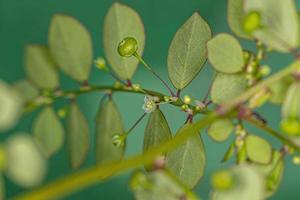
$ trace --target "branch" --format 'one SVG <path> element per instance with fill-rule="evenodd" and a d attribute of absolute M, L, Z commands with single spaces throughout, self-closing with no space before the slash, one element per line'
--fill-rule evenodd
<path fill-rule="evenodd" d="M 59 180 L 27 193 L 21 195 L 14 198 L 15 199 L 25 200 L 54 199 L 78 190 L 93 184 L 129 169 L 138 167 L 152 162 L 156 156 L 162 154 L 160 153 L 169 151 L 175 148 L 196 133 L 192 131 L 188 131 L 176 136 L 172 139 L 156 147 L 149 150 L 143 154 L 136 156 L 134 156 L 116 163 L 102 166 L 98 166 L 73 174 L 67 176 Z M 200 120 L 195 123 L 194 125 L 197 130 L 200 130 L 219 118 L 229 116 L 236 107 L 247 100 L 258 91 L 265 86 L 269 86 L 280 79 L 291 74 L 296 69 L 300 67 L 300 62 L 298 61 L 258 84 L 254 87 L 250 89 L 240 96 L 229 103 L 224 104 L 222 107 L 226 108 L 226 114 L 220 116 L 216 111 L 210 112 Z M 287 140 L 275 131 L 268 127 L 255 123 L 255 124 L 277 138 L 290 145 L 296 147 L 297 151 L 299 151 L 299 147 L 292 143 L 291 141 Z M 93 87 L 90 89 L 94 91 L 99 90 L 126 91 L 123 88 L 122 90 L 109 87 Z M 179 107 L 182 104 L 181 100 L 172 104 Z M 154 92 L 153 94 L 160 97 L 162 94 Z M 152 91 L 146 91 L 152 94 Z M 66 95 L 70 92 L 64 92 Z M 137 94 L 142 92 L 133 92 Z M 80 94 L 85 92 L 79 91 Z"/>

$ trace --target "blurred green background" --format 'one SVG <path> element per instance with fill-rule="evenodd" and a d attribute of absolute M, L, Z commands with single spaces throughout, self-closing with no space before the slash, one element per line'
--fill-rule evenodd
<path fill-rule="evenodd" d="M 24 77 L 23 62 L 23 54 L 24 46 L 31 43 L 42 44 L 47 44 L 47 35 L 48 27 L 51 17 L 55 13 L 64 13 L 75 17 L 83 23 L 91 33 L 93 39 L 94 57 L 103 56 L 102 39 L 102 29 L 104 17 L 109 7 L 114 1 L 108 0 L 0 0 L 0 78 L 9 82 L 13 82 Z M 147 41 L 144 57 L 163 78 L 167 79 L 166 59 L 169 45 L 174 34 L 180 26 L 194 11 L 198 11 L 209 23 L 214 34 L 221 32 L 230 32 L 226 18 L 226 0 L 125 0 L 119 1 L 129 5 L 139 12 L 145 24 Z M 72 194 L 65 198 L 69 200 L 94 199 L 113 200 L 124 199 L 134 199 L 127 185 L 130 174 L 126 173 Z M 208 199 L 210 188 L 210 175 L 216 169 L 228 166 L 232 163 L 221 164 L 220 161 L 232 138 L 223 144 L 214 143 L 203 131 L 203 137 L 208 158 L 205 175 L 194 191 L 204 199 Z M 284 178 L 277 194 L 270 199 L 277 200 L 287 199 L 292 200 L 300 200 L 300 167 L 289 163 L 291 158 L 287 157 L 287 163 Z M 142 113 L 143 96 L 128 94 L 116 94 L 114 97 L 122 113 L 125 125 L 128 129 Z M 82 168 L 86 168 L 94 164 L 94 120 L 101 94 L 97 93 L 83 96 L 79 98 L 79 102 L 90 123 L 91 133 L 91 145 L 89 157 Z M 45 182 L 49 182 L 72 172 L 68 164 L 66 147 L 53 157 L 49 163 L 49 174 Z M 213 73 L 208 63 L 201 73 L 183 93 L 189 94 L 194 98 L 202 98 L 206 92 Z M 162 85 L 141 66 L 134 77 L 133 81 L 140 84 L 144 87 L 159 91 L 166 92 Z M 145 119 L 134 131 L 129 137 L 127 155 L 135 154 L 141 151 L 142 145 L 143 131 L 147 120 Z M 173 133 L 183 124 L 185 117 L 178 109 L 167 105 L 162 107 L 171 126 Z M 266 117 L 271 125 L 277 129 L 280 118 L 280 110 L 278 106 L 269 105 L 262 108 L 260 112 Z M 273 71 L 277 71 L 291 61 L 291 56 L 279 54 L 269 54 L 268 59 Z M 16 128 L 0 136 L 2 140 L 12 134 L 22 131 L 30 133 L 32 122 L 37 112 L 27 116 Z M 94 68 L 91 74 L 91 82 L 98 85 L 113 83 L 112 79 L 102 72 Z M 5 178 L 7 196 L 11 197 L 26 191 Z M 66 89 L 77 85 L 62 75 L 62 84 Z M 269 139 L 265 134 L 255 129 L 249 128 L 254 133 L 259 134 Z M 242 41 L 246 48 L 253 48 L 253 44 Z M 280 148 L 280 144 L 275 140 L 270 138 L 276 148 Z M 60 107 L 66 102 L 60 102 L 55 106 Z"/>

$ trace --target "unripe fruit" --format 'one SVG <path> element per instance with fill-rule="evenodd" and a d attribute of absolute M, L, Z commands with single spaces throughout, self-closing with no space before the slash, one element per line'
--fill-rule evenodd
<path fill-rule="evenodd" d="M 125 38 L 119 43 L 118 50 L 119 55 L 123 57 L 130 57 L 132 56 L 137 52 L 138 48 L 138 44 L 136 39 L 132 37 L 127 37 Z"/>

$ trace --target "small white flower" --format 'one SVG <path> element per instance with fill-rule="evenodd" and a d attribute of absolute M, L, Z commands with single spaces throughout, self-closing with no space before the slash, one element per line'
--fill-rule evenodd
<path fill-rule="evenodd" d="M 23 104 L 22 101 L 21 97 L 17 91 L 11 86 L 0 80 L 0 132 L 6 131 L 14 126 L 18 120 L 21 114 Z"/>
<path fill-rule="evenodd" d="M 155 111 L 157 106 L 156 103 L 157 97 L 155 97 L 147 95 L 146 97 L 145 95 L 143 109 L 146 113 L 150 113 L 154 111 L 154 109 Z"/>

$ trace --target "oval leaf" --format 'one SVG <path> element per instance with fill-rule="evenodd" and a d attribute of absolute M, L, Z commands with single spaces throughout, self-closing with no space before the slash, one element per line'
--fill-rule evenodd
<path fill-rule="evenodd" d="M 101 105 L 96 118 L 96 159 L 98 164 L 104 164 L 120 160 L 123 157 L 125 149 L 125 145 L 122 147 L 118 147 L 113 144 L 112 139 L 114 135 L 118 134 L 122 134 L 125 132 L 120 113 L 119 112 L 114 102 L 111 100 Z"/>
<path fill-rule="evenodd" d="M 169 49 L 168 58 L 168 68 L 169 76 L 174 86 L 178 89 L 182 89 L 188 85 L 197 75 L 200 71 L 206 61 L 207 57 L 206 43 L 211 37 L 211 31 L 209 26 L 202 18 L 198 13 L 194 13 L 180 28 L 176 33 L 172 41 Z"/>
<path fill-rule="evenodd" d="M 222 142 L 226 140 L 230 135 L 234 128 L 234 126 L 230 119 L 220 119 L 215 121 L 214 121 L 209 127 L 207 131 L 209 136 L 214 140 L 218 142 Z"/>
<path fill-rule="evenodd" d="M 267 198 L 271 196 L 276 192 L 280 185 L 282 178 L 284 170 L 284 161 L 283 157 L 281 153 L 277 151 L 274 151 L 273 154 L 272 162 L 268 165 L 256 165 L 256 166 L 264 175 L 266 182 L 266 187 L 265 198 Z"/>
<path fill-rule="evenodd" d="M 228 74 L 218 73 L 216 76 L 211 89 L 211 97 L 213 102 L 219 104 L 221 104 L 229 101 L 240 95 L 247 89 L 248 85 L 247 81 L 244 75 L 242 74 Z"/>
<path fill-rule="evenodd" d="M 207 43 L 208 53 L 208 58 L 210 63 L 211 63 L 215 70 L 225 73 L 235 73 L 240 71 L 243 69 L 244 65 L 243 51 L 242 48 L 237 40 L 232 36 L 228 34 L 222 34 L 218 35 L 211 40 Z"/>
<path fill-rule="evenodd" d="M 236 183 L 233 188 L 232 188 L 228 190 L 214 190 L 212 194 L 212 200 L 260 200 L 264 199 L 264 185 L 265 183 L 263 178 L 259 172 L 256 168 L 252 166 L 243 165 L 234 166 L 231 170 L 236 180 Z"/>
<path fill-rule="evenodd" d="M 289 87 L 285 98 L 282 107 L 282 117 L 285 118 L 293 118 L 300 119 L 300 83 L 296 82 Z"/>
<path fill-rule="evenodd" d="M 138 60 L 133 57 L 129 58 L 125 58 L 121 57 L 118 53 L 117 48 L 120 42 L 126 37 L 132 37 L 136 39 L 138 43 L 138 54 L 141 56 L 143 52 L 145 44 L 145 38 L 144 27 L 141 19 L 137 12 L 125 5 L 118 3 L 114 3 L 108 12 L 105 18 L 104 25 L 103 35 L 104 51 L 108 61 L 114 71 L 119 78 L 124 79 L 131 79 L 138 65 Z"/>
<path fill-rule="evenodd" d="M 253 134 L 246 136 L 246 148 L 247 154 L 250 160 L 256 163 L 263 164 L 268 164 L 271 162 L 272 156 L 272 148 L 270 144 L 264 139 L 255 135 L 251 135 Z"/>
<path fill-rule="evenodd" d="M 12 181 L 21 186 L 26 187 L 33 187 L 39 185 L 44 179 L 46 174 L 47 168 L 47 164 L 45 159 L 40 152 L 32 137 L 27 134 L 20 133 L 22 134 L 16 134 L 8 139 L 5 144 L 5 149 L 7 157 L 7 164 L 5 172 Z"/>
<path fill-rule="evenodd" d="M 55 66 L 55 64 L 51 56 L 48 48 L 44 46 L 34 45 L 30 45 L 26 47 L 25 54 L 25 66 L 26 72 L 28 79 L 32 81 L 36 86 L 45 89 L 54 89 L 58 87 L 59 85 L 59 77 L 58 72 Z"/>
<path fill-rule="evenodd" d="M 74 103 L 70 105 L 70 108 L 69 113 L 67 119 L 67 134 L 68 138 L 67 139 L 70 157 L 71 167 L 75 169 L 79 167 L 84 161 L 86 158 L 89 148 L 89 130 L 88 123 L 85 117 L 81 111 L 79 109 L 78 105 Z"/>
<path fill-rule="evenodd" d="M 161 110 L 157 109 L 151 113 L 145 130 L 144 135 L 144 142 L 143 146 L 144 152 L 158 145 L 163 143 L 172 138 L 171 130 L 170 129 L 167 121 Z"/>
<path fill-rule="evenodd" d="M 63 126 L 56 115 L 52 107 L 47 107 L 40 113 L 34 123 L 33 130 L 34 135 L 38 145 L 39 145 L 44 154 L 48 157 L 50 157 L 54 154 L 63 146 L 64 140 L 64 130 Z"/>
<path fill-rule="evenodd" d="M 79 81 L 83 81 L 88 79 L 92 62 L 93 53 L 92 52 L 92 43 L 91 38 L 89 33 L 83 25 L 78 21 L 72 17 L 64 15 L 58 14 L 53 17 L 50 25 L 49 36 L 49 44 L 51 53 L 54 59 L 57 64 L 62 70 L 66 74 L 72 78 Z"/>
<path fill-rule="evenodd" d="M 227 18 L 228 20 L 229 26 L 234 33 L 238 36 L 245 39 L 251 39 L 251 35 L 245 32 L 242 25 L 245 15 L 243 1 L 245 0 L 228 0 L 227 10 L 228 14 Z"/>
<path fill-rule="evenodd" d="M 281 104 L 284 100 L 285 98 L 289 87 L 293 81 L 293 78 L 290 76 L 283 78 L 279 80 L 272 84 L 269 88 L 271 92 L 271 96 L 270 101 L 275 104 Z"/>
<path fill-rule="evenodd" d="M 190 188 L 195 187 L 198 182 L 203 175 L 204 170 L 206 162 L 206 157 L 204 147 L 202 140 L 199 135 L 195 135 L 187 140 L 182 144 L 172 151 L 168 152 L 166 159 L 166 167 L 171 170 L 172 174 L 173 172 L 183 184 Z M 187 124 L 180 129 L 176 134 L 183 134 L 188 131 L 197 132 L 197 129 L 191 124 Z"/>
<path fill-rule="evenodd" d="M 250 12 L 254 11 L 259 12 L 262 18 L 261 20 L 262 24 L 260 25 L 263 27 L 258 29 L 253 32 L 253 36 L 268 46 L 280 52 L 290 52 L 291 49 L 297 48 L 299 43 L 298 36 L 299 36 L 298 29 L 299 28 L 297 11 L 296 6 L 294 0 L 286 0 L 282 1 L 274 0 L 263 0 L 265 1 L 257 0 L 244 0 L 245 7 L 245 11 Z"/>
<path fill-rule="evenodd" d="M 19 93 L 20 94 L 23 101 L 26 102 L 27 102 L 35 98 L 39 95 L 39 91 L 37 87 L 30 82 L 29 81 L 24 79 L 25 80 L 20 80 L 14 83 L 13 85 Z"/>

